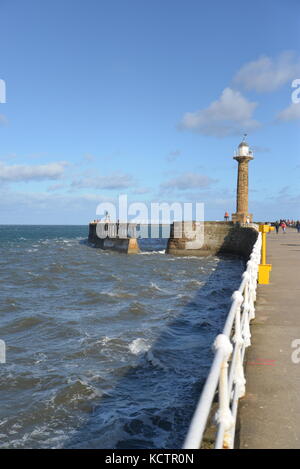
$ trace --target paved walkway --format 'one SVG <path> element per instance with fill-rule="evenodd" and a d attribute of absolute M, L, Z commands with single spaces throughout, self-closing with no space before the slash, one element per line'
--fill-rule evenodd
<path fill-rule="evenodd" d="M 292 360 L 292 353 L 296 352 L 299 362 L 300 358 L 300 234 L 290 228 L 285 235 L 280 231 L 278 235 L 274 232 L 267 234 L 267 261 L 273 265 L 269 285 L 259 285 L 256 307 L 256 318 L 252 323 L 251 329 L 252 335 L 252 345 L 247 351 L 246 362 L 247 395 L 240 401 L 239 410 L 240 425 L 239 442 L 239 448 L 265 448 L 269 449 L 282 448 L 300 448 L 300 362 L 296 365 Z M 298 346 L 292 349 L 292 343 L 295 339 L 299 339 Z"/>

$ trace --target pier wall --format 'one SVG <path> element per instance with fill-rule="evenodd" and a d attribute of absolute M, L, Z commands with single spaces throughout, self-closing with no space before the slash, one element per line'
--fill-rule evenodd
<path fill-rule="evenodd" d="M 247 259 L 250 255 L 258 234 L 258 226 L 253 224 L 249 226 L 245 225 L 235 224 L 232 222 L 213 222 L 207 221 L 200 227 L 194 222 L 194 230 L 183 231 L 182 237 L 178 238 L 176 234 L 177 229 L 176 222 L 172 225 L 171 234 L 167 248 L 167 253 L 175 255 L 184 255 L 203 256 L 223 254 L 234 254 L 239 255 Z"/>
<path fill-rule="evenodd" d="M 166 251 L 167 254 L 189 256 L 203 256 L 225 254 L 233 254 L 241 256 L 247 259 L 257 238 L 258 232 L 258 226 L 253 224 L 249 225 L 241 225 L 237 223 L 229 222 L 196 222 L 194 221 L 189 223 L 175 222 L 171 225 L 170 236 Z M 97 236 L 97 223 L 90 223 L 89 228 L 89 241 L 93 243 L 98 248 L 112 250 L 129 254 L 140 252 L 137 239 L 134 237 L 116 237 L 115 230 L 115 224 L 111 224 L 112 236 L 108 236 L 103 239 Z M 130 230 L 134 233 L 134 228 Z"/>
<path fill-rule="evenodd" d="M 97 235 L 97 223 L 89 223 L 89 233 L 88 240 L 96 246 L 94 247 L 100 248 L 104 250 L 111 250 L 119 252 L 128 254 L 132 254 L 139 253 L 140 251 L 137 240 L 136 238 L 123 238 L 115 237 L 115 232 L 113 237 L 99 238 Z M 111 224 L 111 228 L 115 228 L 115 224 Z"/>

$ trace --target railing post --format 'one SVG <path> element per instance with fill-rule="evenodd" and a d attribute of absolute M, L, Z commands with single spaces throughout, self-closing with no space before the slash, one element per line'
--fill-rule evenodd
<path fill-rule="evenodd" d="M 227 448 L 231 447 L 231 437 L 230 430 L 234 423 L 234 420 L 230 408 L 230 398 L 228 384 L 228 361 L 232 353 L 233 348 L 231 343 L 228 337 L 223 334 L 219 334 L 214 342 L 214 346 L 216 350 L 221 349 L 224 357 L 221 368 L 219 382 L 219 408 L 215 416 L 216 423 L 219 425 L 219 431 L 224 428 L 224 433 L 222 436 L 222 430 L 219 435 L 219 438 L 217 436 L 216 447 L 218 443 L 219 445 L 218 439 L 223 438 L 222 439 L 222 447 Z"/>
<path fill-rule="evenodd" d="M 238 398 L 244 396 L 245 392 L 245 385 L 246 381 L 244 375 L 243 365 L 241 357 L 241 350 L 244 343 L 243 333 L 241 325 L 241 311 L 242 305 L 244 301 L 244 298 L 240 291 L 236 291 L 233 295 L 233 300 L 237 302 L 237 308 L 235 322 L 235 331 L 234 335 L 233 340 L 237 349 L 237 360 L 236 367 L 234 375 L 234 382 L 237 388 L 237 394 Z M 245 291 L 247 288 L 247 284 L 246 282 Z"/>

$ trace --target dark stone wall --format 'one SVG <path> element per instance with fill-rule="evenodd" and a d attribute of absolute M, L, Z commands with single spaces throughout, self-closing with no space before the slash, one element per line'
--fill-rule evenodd
<path fill-rule="evenodd" d="M 98 237 L 96 232 L 97 224 L 95 223 L 89 223 L 89 233 L 88 240 L 96 246 L 94 247 L 100 248 L 106 250 L 112 250 L 128 254 L 135 254 L 139 252 L 138 244 L 136 239 L 129 238 L 123 239 L 117 238 L 107 237 L 103 239 Z"/>
<path fill-rule="evenodd" d="M 203 256 L 223 254 L 235 254 L 247 259 L 251 253 L 254 244 L 257 238 L 258 230 L 255 225 L 249 226 L 231 222 L 204 222 L 204 224 L 193 222 L 191 226 L 179 237 L 177 236 L 179 224 L 172 224 L 170 237 L 168 243 L 166 253 L 174 255 L 195 256 Z M 89 228 L 89 241 L 101 249 L 109 249 L 127 253 L 134 253 L 139 252 L 138 244 L 136 239 L 123 239 L 113 238 L 99 239 L 96 233 L 96 223 L 90 223 Z M 200 241 L 202 238 L 203 233 L 203 245 Z"/>
<path fill-rule="evenodd" d="M 89 226 L 89 233 L 88 238 L 89 242 L 94 243 L 98 240 L 96 233 L 96 223 L 90 223 Z"/>
<path fill-rule="evenodd" d="M 179 255 L 194 255 L 203 256 L 223 254 L 236 254 L 245 258 L 248 259 L 258 235 L 258 231 L 253 225 L 248 227 L 244 225 L 235 224 L 231 222 L 204 222 L 204 237 L 202 246 L 199 248 L 193 249 L 193 242 L 191 239 L 191 235 L 189 232 L 188 237 L 184 236 L 180 238 L 173 238 L 174 234 L 174 228 L 171 232 L 171 236 L 168 242 L 167 251 L 168 254 Z M 197 239 L 197 244 L 199 243 L 199 239 Z"/>

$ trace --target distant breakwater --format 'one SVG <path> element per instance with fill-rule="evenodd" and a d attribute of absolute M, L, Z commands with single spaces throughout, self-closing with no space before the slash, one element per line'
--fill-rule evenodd
<path fill-rule="evenodd" d="M 203 257 L 211 255 L 228 254 L 238 255 L 247 259 L 257 238 L 258 230 L 257 225 L 253 224 L 246 224 L 242 225 L 238 223 L 208 221 L 203 223 L 199 222 L 193 222 L 186 224 L 179 222 L 175 222 L 170 225 L 170 236 L 168 240 L 166 252 L 168 254 L 189 256 L 199 256 Z M 128 235 L 122 233 L 122 238 L 118 236 L 118 229 L 115 223 L 101 224 L 106 231 L 108 236 L 99 238 L 98 233 L 97 223 L 89 223 L 89 240 L 98 248 L 114 250 L 130 254 L 139 252 L 138 239 L 141 237 L 140 232 L 147 233 L 147 229 L 140 230 L 138 225 L 126 224 L 125 230 Z"/>

